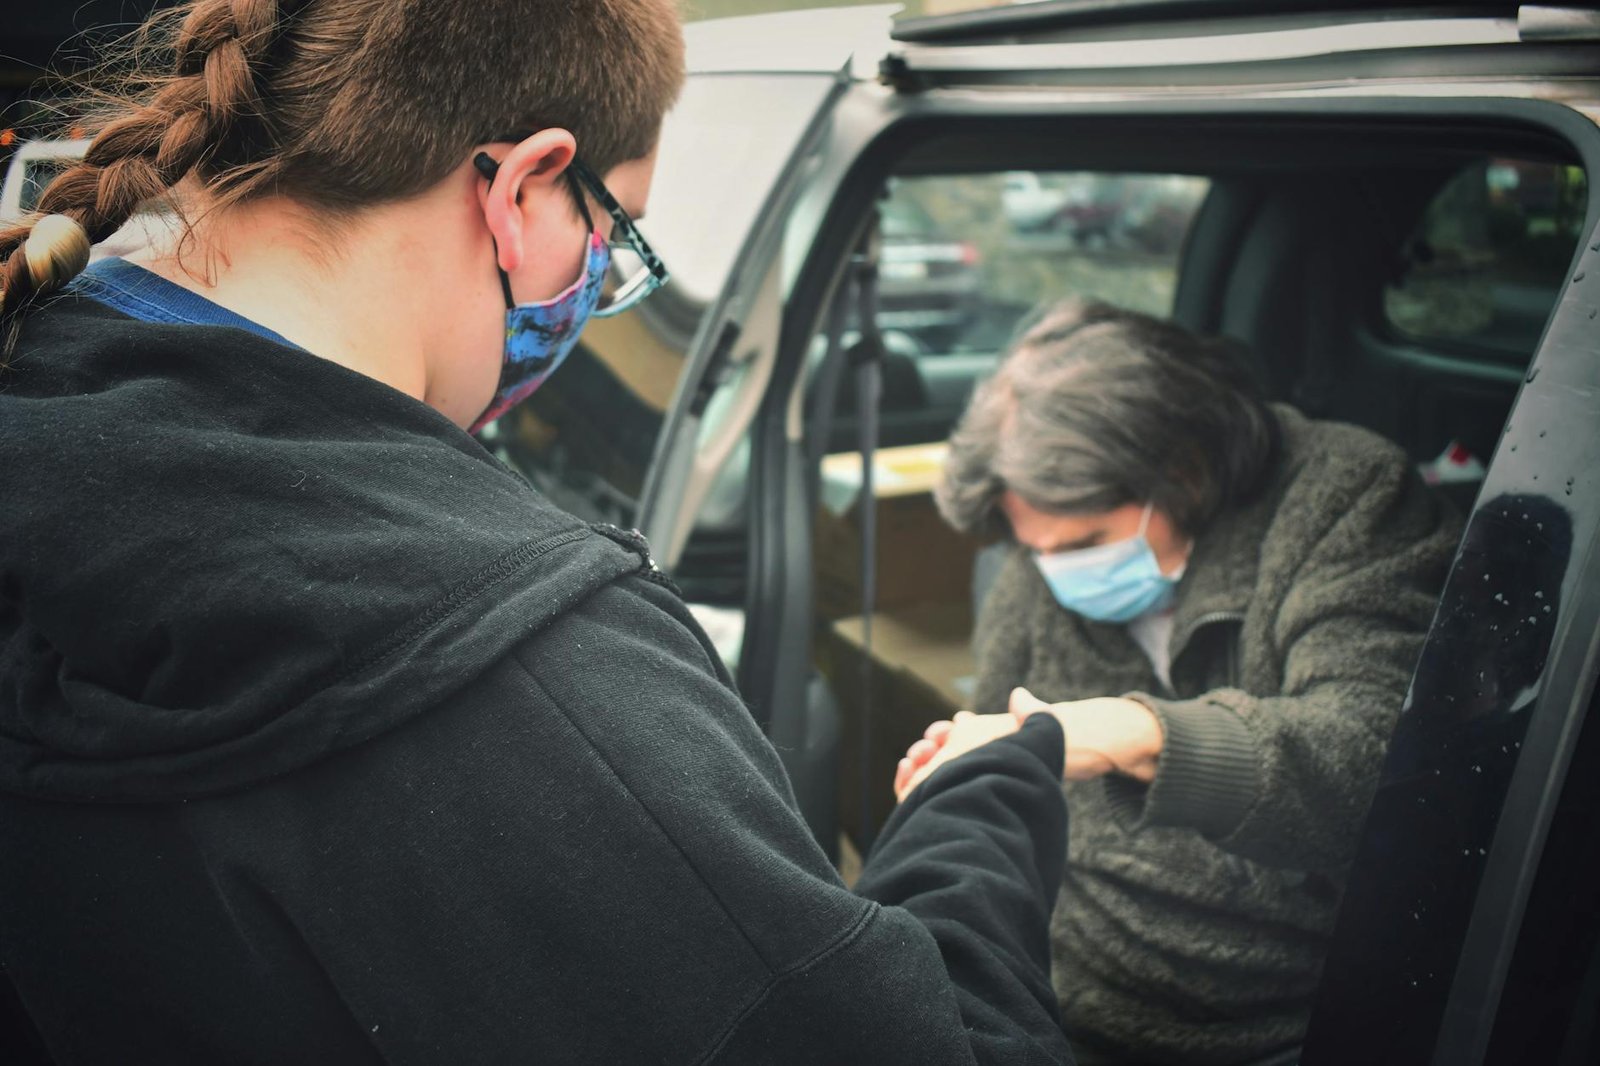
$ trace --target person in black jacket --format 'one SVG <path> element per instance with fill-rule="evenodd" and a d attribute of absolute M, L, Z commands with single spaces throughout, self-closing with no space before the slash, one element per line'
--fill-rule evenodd
<path fill-rule="evenodd" d="M 1050 984 L 1047 925 L 1066 845 L 1061 729 L 1048 715 L 948 763 L 905 799 L 850 892 L 799 818 L 783 769 L 702 633 L 635 535 L 589 526 L 555 508 L 465 433 L 503 412 L 554 372 L 590 314 L 622 312 L 665 273 L 630 222 L 645 203 L 660 123 L 682 80 L 682 40 L 670 0 L 484 0 L 450 4 L 375 0 L 193 0 L 159 27 L 134 97 L 102 121 L 84 160 L 49 186 L 37 218 L 0 232 L 0 323 L 6 335 L 0 416 L 0 968 L 56 1062 L 1070 1063 Z M 191 224 L 182 240 L 84 269 L 90 247 L 156 196 L 173 196 Z M 605 290 L 610 241 L 634 245 L 649 274 Z"/>

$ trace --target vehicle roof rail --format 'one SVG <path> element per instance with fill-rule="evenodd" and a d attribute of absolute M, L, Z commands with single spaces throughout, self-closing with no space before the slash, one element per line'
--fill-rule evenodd
<path fill-rule="evenodd" d="M 1033 33 L 1165 21 L 1204 19 L 1285 16 L 1345 16 L 1364 11 L 1393 13 L 1453 15 L 1499 15 L 1515 19 L 1518 5 L 1514 0 L 1410 0 L 1187 0 L 1040 0 L 949 14 L 897 19 L 891 37 L 906 43 L 961 43 Z"/>

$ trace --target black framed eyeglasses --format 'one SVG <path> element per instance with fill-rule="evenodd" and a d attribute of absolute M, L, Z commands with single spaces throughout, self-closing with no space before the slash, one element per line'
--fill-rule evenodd
<path fill-rule="evenodd" d="M 670 274 L 662 261 L 642 235 L 637 225 L 595 172 L 579 159 L 574 159 L 567 168 L 566 174 L 582 215 L 593 230 L 593 223 L 584 195 L 585 191 L 606 210 L 613 223 L 610 241 L 614 284 L 607 283 L 593 317 L 611 317 L 632 309 L 670 279 Z M 498 164 L 485 153 L 478 153 L 473 162 L 482 176 L 492 181 L 498 172 Z M 497 139 L 512 141 L 524 139 L 524 135 Z"/>

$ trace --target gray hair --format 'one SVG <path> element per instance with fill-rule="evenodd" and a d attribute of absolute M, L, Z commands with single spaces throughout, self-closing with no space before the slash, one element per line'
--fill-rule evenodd
<path fill-rule="evenodd" d="M 954 432 L 936 500 L 945 520 L 958 529 L 971 533 L 1007 532 L 997 503 L 1007 489 L 1038 510 L 1066 514 L 1105 512 L 1130 503 L 1154 502 L 1186 535 L 1197 535 L 1221 510 L 1245 501 L 1258 490 L 1277 454 L 1281 429 L 1233 342 L 1201 338 L 1174 324 L 1100 303 L 1068 300 L 1046 308 L 1019 332 L 994 376 L 979 387 Z"/>

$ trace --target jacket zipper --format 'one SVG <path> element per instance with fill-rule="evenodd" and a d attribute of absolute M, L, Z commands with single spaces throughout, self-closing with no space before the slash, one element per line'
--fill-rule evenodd
<path fill-rule="evenodd" d="M 670 591 L 681 599 L 683 594 L 678 587 L 658 565 L 654 559 L 648 541 L 638 529 L 626 530 L 608 523 L 597 523 L 590 526 L 593 530 L 638 555 L 643 563 L 640 576 Z"/>

